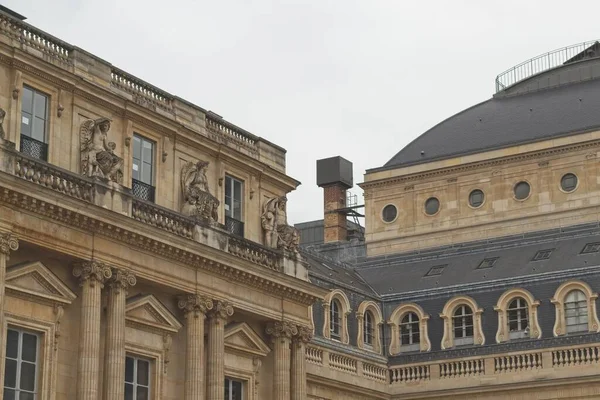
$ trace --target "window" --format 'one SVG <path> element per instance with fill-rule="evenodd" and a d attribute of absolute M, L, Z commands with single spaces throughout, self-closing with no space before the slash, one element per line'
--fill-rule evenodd
<path fill-rule="evenodd" d="M 585 245 L 581 252 L 581 254 L 596 253 L 600 251 L 600 243 L 596 242 L 597 243 L 589 243 Z"/>
<path fill-rule="evenodd" d="M 330 315 L 330 332 L 331 338 L 335 339 L 340 340 L 341 334 L 341 305 L 337 299 L 333 299 L 331 302 Z"/>
<path fill-rule="evenodd" d="M 456 308 L 453 317 L 454 345 L 458 345 L 473 344 L 473 313 L 470 307 L 466 305 L 462 305 Z"/>
<path fill-rule="evenodd" d="M 522 181 L 517 183 L 514 187 L 514 193 L 515 199 L 520 200 L 524 200 L 528 198 L 530 194 L 530 184 L 524 181 Z"/>
<path fill-rule="evenodd" d="M 517 297 L 510 302 L 508 309 L 508 319 L 509 335 L 511 339 L 528 337 L 528 323 L 529 319 L 528 310 L 528 304 L 523 298 Z"/>
<path fill-rule="evenodd" d="M 578 180 L 577 176 L 571 173 L 566 173 L 561 179 L 561 188 L 566 192 L 571 192 L 575 190 L 577 188 Z"/>
<path fill-rule="evenodd" d="M 439 208 L 440 204 L 438 199 L 434 197 L 430 197 L 425 203 L 425 213 L 430 216 L 436 214 L 439 210 Z"/>
<path fill-rule="evenodd" d="M 373 315 L 370 311 L 366 311 L 364 315 L 363 328 L 364 344 L 369 346 L 373 346 L 374 338 L 374 319 Z"/>
<path fill-rule="evenodd" d="M 225 393 L 224 400 L 243 400 L 243 382 L 227 378 L 226 377 L 225 382 Z"/>
<path fill-rule="evenodd" d="M 487 258 L 482 261 L 477 268 L 478 269 L 483 269 L 492 268 L 496 263 L 499 258 L 500 257 L 496 257 L 492 258 Z"/>
<path fill-rule="evenodd" d="M 33 333 L 17 329 L 9 328 L 7 333 L 4 386 L 4 400 L 37 400 L 37 386 L 38 362 L 39 336 Z"/>
<path fill-rule="evenodd" d="M 155 202 L 155 189 L 153 185 L 154 179 L 154 142 L 134 133 L 133 142 L 132 186 L 133 194 L 137 197 L 151 202 Z"/>
<path fill-rule="evenodd" d="M 483 191 L 477 189 L 472 191 L 469 195 L 469 202 L 470 206 L 476 208 L 480 207 L 483 203 L 485 197 Z"/>
<path fill-rule="evenodd" d="M 420 336 L 419 319 L 416 313 L 412 312 L 407 312 L 404 316 L 401 321 L 400 327 L 400 331 L 401 351 L 412 351 L 419 350 Z"/>
<path fill-rule="evenodd" d="M 567 295 L 565 301 L 566 333 L 588 332 L 588 308 L 586 295 L 580 290 L 572 290 Z"/>
<path fill-rule="evenodd" d="M 544 249 L 546 250 L 541 250 L 536 253 L 533 258 L 532 261 L 540 261 L 549 259 L 552 253 L 553 249 Z"/>
<path fill-rule="evenodd" d="M 23 91 L 21 111 L 21 129 L 20 146 L 21 152 L 26 154 L 32 157 L 46 161 L 47 159 L 47 140 L 48 118 L 48 110 L 49 96 L 27 86 L 23 86 Z"/>
<path fill-rule="evenodd" d="M 244 235 L 244 225 L 242 221 L 243 189 L 243 182 L 230 176 L 225 176 L 225 223 L 228 231 L 236 235 L 243 237 Z"/>
<path fill-rule="evenodd" d="M 443 272 L 446 266 L 447 265 L 438 265 L 440 266 L 435 266 L 430 269 L 426 274 L 425 276 L 437 276 L 442 275 Z"/>
<path fill-rule="evenodd" d="M 125 375 L 125 400 L 150 400 L 150 360 L 140 358 L 133 356 L 126 356 Z"/>
<path fill-rule="evenodd" d="M 383 208 L 382 213 L 382 218 L 384 222 L 392 222 L 396 219 L 397 215 L 397 209 L 394 205 L 390 204 L 388 204 Z"/>

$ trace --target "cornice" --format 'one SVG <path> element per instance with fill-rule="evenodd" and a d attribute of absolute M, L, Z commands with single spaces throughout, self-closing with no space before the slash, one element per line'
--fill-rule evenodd
<path fill-rule="evenodd" d="M 456 173 L 463 173 L 471 170 L 497 166 L 511 163 L 538 159 L 544 157 L 556 155 L 569 152 L 580 151 L 600 147 L 600 139 L 575 144 L 526 153 L 506 157 L 490 159 L 484 161 L 476 162 L 454 167 L 442 168 L 422 173 L 411 174 L 397 177 L 387 178 L 369 182 L 363 182 L 358 185 L 365 190 L 396 184 L 423 180 L 444 175 L 448 175 Z"/>
<path fill-rule="evenodd" d="M 67 209 L 58 204 L 53 204 L 4 187 L 0 191 L 0 200 L 4 203 L 62 223 L 66 225 L 105 236 L 113 239 L 118 242 L 128 244 L 140 250 L 149 252 L 179 263 L 204 270 L 229 281 L 252 287 L 267 293 L 283 297 L 308 306 L 314 303 L 318 297 L 292 286 L 273 281 L 267 277 L 241 270 L 206 257 L 150 237 L 72 210 Z M 270 271 L 265 268 L 265 275 Z"/>

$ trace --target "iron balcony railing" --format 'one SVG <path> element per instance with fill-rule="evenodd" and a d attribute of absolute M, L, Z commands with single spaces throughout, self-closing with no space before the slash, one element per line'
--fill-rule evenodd
<path fill-rule="evenodd" d="M 599 49 L 600 43 L 596 40 L 581 43 L 558 49 L 538 56 L 521 63 L 503 72 L 496 77 L 496 93 L 501 91 L 517 83 L 537 74 L 560 66 L 568 62 L 573 62 L 584 58 L 599 57 L 600 53 Z M 590 54 L 585 54 L 585 50 L 589 50 Z"/>
<path fill-rule="evenodd" d="M 21 135 L 20 140 L 20 149 L 21 153 L 25 154 L 33 158 L 45 161 L 47 161 L 48 145 L 45 143 L 24 135 Z"/>
<path fill-rule="evenodd" d="M 226 230 L 232 234 L 240 237 L 244 237 L 244 224 L 243 222 L 238 220 L 231 217 L 226 216 L 225 219 L 225 224 Z"/>
<path fill-rule="evenodd" d="M 155 187 L 132 178 L 132 189 L 133 195 L 141 199 L 152 202 L 155 202 Z"/>

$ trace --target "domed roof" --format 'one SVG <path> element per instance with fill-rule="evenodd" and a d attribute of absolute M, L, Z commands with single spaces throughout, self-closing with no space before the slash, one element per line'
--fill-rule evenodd
<path fill-rule="evenodd" d="M 430 129 L 410 143 L 385 164 L 382 169 L 400 167 L 505 147 L 588 131 L 600 127 L 600 79 L 595 79 L 512 96 L 498 96 L 471 107 L 449 118 Z"/>

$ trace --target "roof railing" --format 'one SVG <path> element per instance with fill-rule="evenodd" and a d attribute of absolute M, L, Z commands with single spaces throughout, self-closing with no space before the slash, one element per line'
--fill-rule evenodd
<path fill-rule="evenodd" d="M 537 74 L 563 65 L 568 61 L 578 61 L 578 56 L 586 50 L 595 45 L 600 45 L 597 40 L 581 43 L 558 49 L 538 56 L 521 63 L 503 72 L 497 76 L 495 81 L 497 93 L 517 83 Z M 598 51 L 591 57 L 600 57 L 600 51 Z M 579 58 L 591 58 L 583 55 Z"/>

